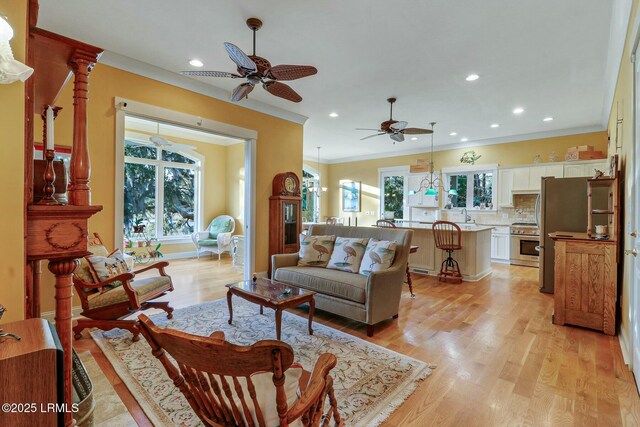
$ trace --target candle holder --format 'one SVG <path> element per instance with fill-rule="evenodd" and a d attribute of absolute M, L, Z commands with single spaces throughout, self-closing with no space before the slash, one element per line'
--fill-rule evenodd
<path fill-rule="evenodd" d="M 53 165 L 53 161 L 55 157 L 55 150 L 45 149 L 44 152 L 44 156 L 46 163 L 43 176 L 45 183 L 43 189 L 44 197 L 36 204 L 43 205 L 60 205 L 61 203 L 54 198 L 55 190 L 54 183 L 56 176 Z"/>

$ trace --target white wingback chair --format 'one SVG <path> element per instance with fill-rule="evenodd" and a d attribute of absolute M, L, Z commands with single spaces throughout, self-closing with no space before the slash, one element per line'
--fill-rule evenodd
<path fill-rule="evenodd" d="M 235 229 L 235 219 L 228 215 L 220 215 L 212 220 L 208 227 L 203 231 L 193 233 L 192 238 L 193 242 L 196 247 L 197 257 L 203 252 L 210 252 L 218 254 L 218 260 L 222 252 L 230 252 L 230 246 L 231 238 Z"/>

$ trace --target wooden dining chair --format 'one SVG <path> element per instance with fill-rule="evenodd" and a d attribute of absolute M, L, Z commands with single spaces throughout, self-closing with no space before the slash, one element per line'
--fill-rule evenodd
<path fill-rule="evenodd" d="M 382 219 L 376 220 L 376 227 L 387 228 L 397 228 L 395 222 L 388 220 Z M 408 284 L 411 298 L 415 298 L 415 294 L 413 292 L 411 275 L 410 274 L 410 267 L 407 261 L 406 272 L 406 283 Z M 411 245 L 409 253 L 412 254 L 417 252 L 420 246 Z"/>
<path fill-rule="evenodd" d="M 301 385 L 298 397 L 302 368 L 293 366 L 294 354 L 292 347 L 282 341 L 272 340 L 259 341 L 250 346 L 240 346 L 224 341 L 224 332 L 215 332 L 208 337 L 198 336 L 175 330 L 159 328 L 143 313 L 139 318 L 141 331 L 151 347 L 152 353 L 162 364 L 175 386 L 183 393 L 193 410 L 206 426 L 258 426 L 262 427 L 287 426 L 295 424 L 314 427 L 328 425 L 332 417 L 336 426 L 342 426 L 343 422 L 338 412 L 333 389 L 333 381 L 329 373 L 337 363 L 336 357 L 330 353 L 320 355 L 307 382 Z M 324 413 L 327 397 L 329 401 L 328 412 Z M 176 361 L 177 366 L 167 357 L 167 353 Z"/>
<path fill-rule="evenodd" d="M 447 252 L 448 257 L 442 262 L 438 280 L 453 283 L 462 283 L 462 275 L 460 271 L 458 263 L 452 256 L 453 252 L 462 249 L 461 240 L 461 229 L 457 224 L 447 221 L 436 221 L 433 225 L 433 233 L 436 247 Z"/>

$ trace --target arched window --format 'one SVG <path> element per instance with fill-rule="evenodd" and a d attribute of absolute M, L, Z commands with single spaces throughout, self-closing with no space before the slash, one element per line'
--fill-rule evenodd
<path fill-rule="evenodd" d="M 138 141 L 126 138 L 124 150 L 124 235 L 137 240 L 144 238 L 153 239 L 161 239 L 184 238 L 193 233 L 198 222 L 199 191 L 202 175 L 200 158 L 189 150 L 171 150 L 171 146 L 156 146 L 144 141 Z M 144 224 L 144 236 L 136 235 L 135 226 Z"/>

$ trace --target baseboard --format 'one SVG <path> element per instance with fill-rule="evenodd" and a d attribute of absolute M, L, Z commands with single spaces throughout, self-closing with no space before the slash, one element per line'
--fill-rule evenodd
<path fill-rule="evenodd" d="M 498 264 L 510 265 L 510 261 L 509 260 L 495 259 L 491 259 L 491 263 Z"/>
<path fill-rule="evenodd" d="M 40 316 L 42 318 L 46 320 L 47 320 L 53 324 L 55 324 L 55 311 L 49 311 L 47 312 L 42 312 Z M 76 318 L 81 316 L 80 315 L 82 311 L 82 306 L 72 307 L 72 318 Z"/>
<path fill-rule="evenodd" d="M 629 339 L 626 333 L 621 329 L 618 337 L 620 345 L 623 358 L 625 364 L 631 367 L 632 363 L 631 364 L 632 359 L 630 351 Z"/>
<path fill-rule="evenodd" d="M 164 254 L 163 255 L 162 259 L 169 260 L 174 259 L 195 258 L 197 257 L 197 253 L 194 251 L 189 251 L 187 252 L 180 252 Z"/>

